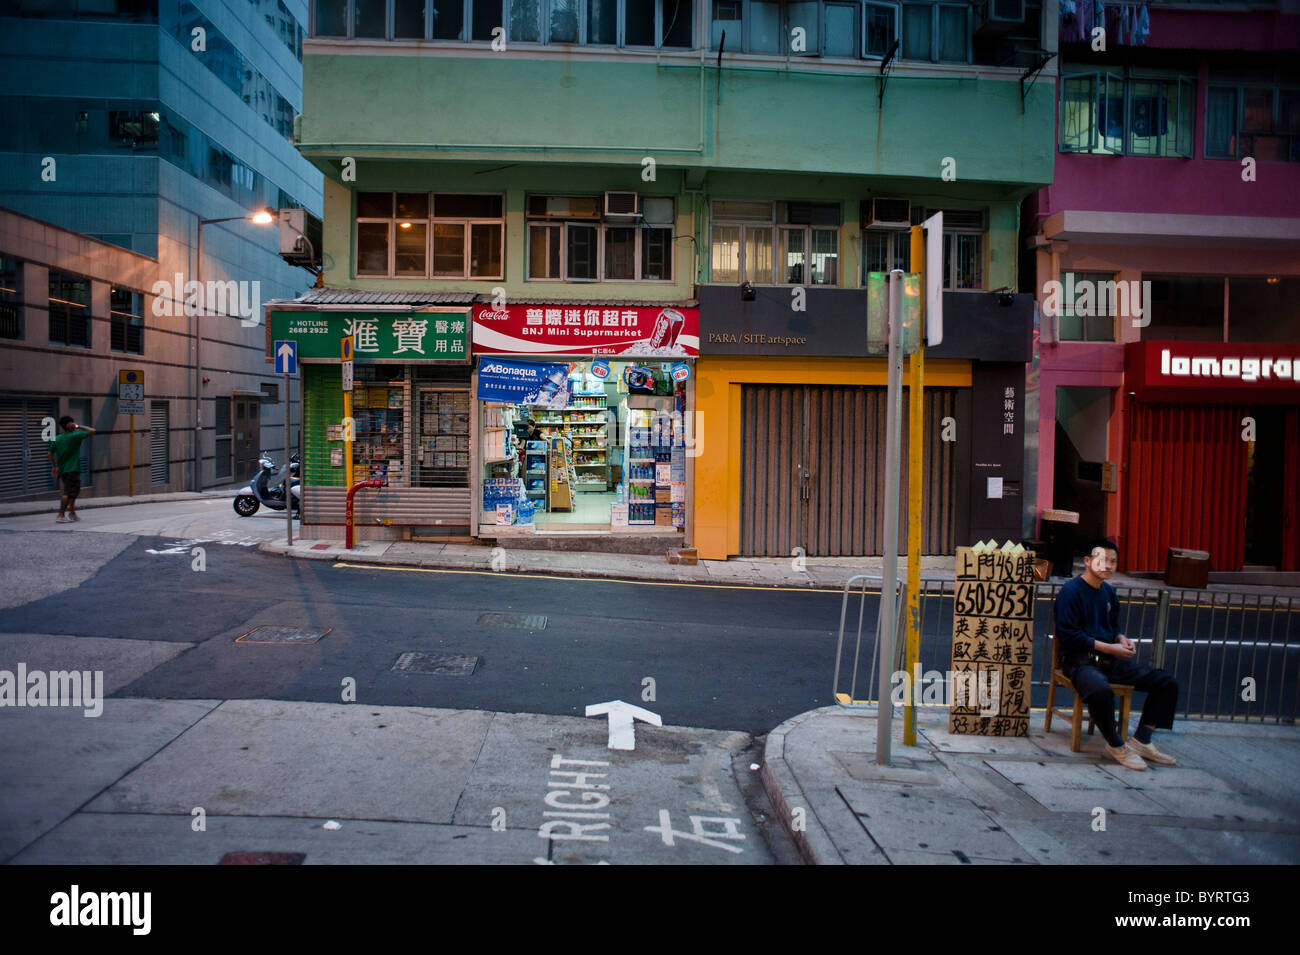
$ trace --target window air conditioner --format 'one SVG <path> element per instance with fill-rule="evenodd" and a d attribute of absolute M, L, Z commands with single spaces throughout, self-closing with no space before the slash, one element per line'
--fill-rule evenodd
<path fill-rule="evenodd" d="M 634 218 L 640 215 L 639 195 L 634 192 L 604 192 L 604 217 Z"/>
<path fill-rule="evenodd" d="M 885 198 L 872 198 L 868 204 L 864 203 L 866 215 L 866 219 L 863 223 L 863 227 L 907 227 L 911 225 L 911 212 L 910 201 L 905 199 Z"/>
<path fill-rule="evenodd" d="M 281 258 L 293 265 L 321 267 L 322 225 L 320 220 L 303 209 L 280 209 L 279 214 L 279 250 Z M 308 241 L 304 243 L 304 234 Z"/>

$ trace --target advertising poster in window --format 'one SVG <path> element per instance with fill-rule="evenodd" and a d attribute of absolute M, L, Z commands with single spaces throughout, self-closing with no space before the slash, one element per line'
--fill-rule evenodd
<path fill-rule="evenodd" d="M 476 353 L 592 355 L 629 356 L 649 358 L 695 358 L 699 353 L 699 309 L 694 307 L 588 307 L 513 305 L 506 306 L 476 305 L 474 309 L 473 345 Z"/>

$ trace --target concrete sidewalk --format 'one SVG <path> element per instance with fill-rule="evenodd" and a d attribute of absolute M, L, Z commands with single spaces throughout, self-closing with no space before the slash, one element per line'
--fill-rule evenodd
<path fill-rule="evenodd" d="M 1297 864 L 1300 860 L 1300 739 L 1295 726 L 1178 720 L 1172 732 L 1157 733 L 1157 744 L 1178 759 L 1178 765 L 1131 772 L 1105 755 L 1100 736 L 1086 737 L 1082 753 L 1069 752 L 1069 724 L 1054 721 L 1053 732 L 1044 735 L 1042 711 L 1033 712 L 1028 740 L 949 735 L 946 708 L 921 707 L 916 747 L 903 746 L 901 708 L 895 714 L 891 764 L 875 764 L 876 711 L 825 707 L 788 720 L 768 735 L 762 775 L 765 789 L 807 862 L 818 864 Z"/>
<path fill-rule="evenodd" d="M 168 503 L 210 499 L 216 497 L 233 497 L 242 484 L 220 489 L 208 489 L 201 492 L 175 492 L 97 497 L 79 496 L 76 503 L 78 511 L 141 504 Z M 55 496 L 45 500 L 25 501 L 0 501 L 0 517 L 5 517 L 47 513 L 56 514 L 59 507 L 59 498 Z"/>

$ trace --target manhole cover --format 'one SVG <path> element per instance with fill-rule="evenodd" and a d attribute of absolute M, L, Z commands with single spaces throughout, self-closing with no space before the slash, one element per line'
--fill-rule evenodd
<path fill-rule="evenodd" d="M 441 655 L 418 652 L 405 652 L 400 655 L 392 668 L 393 671 L 439 675 L 460 676 L 472 675 L 478 662 L 478 656 L 456 655 Z"/>
<path fill-rule="evenodd" d="M 480 615 L 475 624 L 482 626 L 502 627 L 535 630 L 545 629 L 547 625 L 547 619 L 545 615 L 532 614 L 487 612 Z"/>
<path fill-rule="evenodd" d="M 262 626 L 240 636 L 234 641 L 252 644 L 315 644 L 333 629 L 331 628 L 301 628 L 277 626 Z"/>
<path fill-rule="evenodd" d="M 224 855 L 217 865 L 301 865 L 305 859 L 305 853 L 287 852 L 231 852 Z"/>

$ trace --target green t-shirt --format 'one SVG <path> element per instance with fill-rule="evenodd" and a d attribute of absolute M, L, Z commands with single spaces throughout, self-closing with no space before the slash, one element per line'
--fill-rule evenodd
<path fill-rule="evenodd" d="M 81 430 L 59 433 L 54 440 L 48 443 L 50 449 L 54 454 L 58 470 L 60 474 L 76 473 L 80 471 L 80 447 L 85 438 L 89 436 L 89 432 Z"/>

